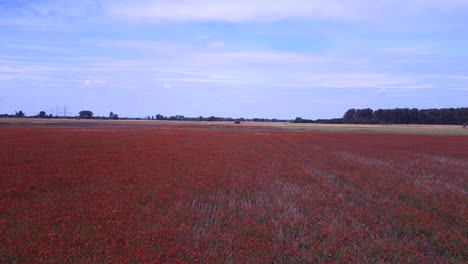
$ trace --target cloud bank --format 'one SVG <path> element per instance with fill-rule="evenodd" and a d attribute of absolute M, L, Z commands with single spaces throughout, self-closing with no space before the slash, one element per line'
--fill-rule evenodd
<path fill-rule="evenodd" d="M 435 13 L 451 12 L 468 8 L 468 1 L 458 0 L 414 0 L 410 1 L 396 0 L 391 1 L 357 0 L 296 0 L 282 1 L 260 0 L 196 0 L 192 1 L 176 0 L 147 0 L 138 2 L 132 1 L 119 1 L 110 3 L 105 6 L 108 13 L 115 18 L 134 21 L 157 22 L 227 22 L 232 23 L 255 22 L 268 22 L 295 19 L 329 20 L 338 21 L 357 21 L 384 18 L 398 17 L 402 15 L 418 16 L 424 14 L 430 16 Z"/>
<path fill-rule="evenodd" d="M 368 0 L 296 0 L 282 1 L 260 0 L 152 0 L 131 1 L 127 0 L 80 0 L 75 1 L 53 0 L 31 0 L 24 1 L 0 3 L 0 23 L 6 23 L 27 24 L 27 20 L 56 19 L 62 20 L 73 19 L 80 21 L 99 19 L 108 19 L 128 21 L 156 23 L 165 22 L 212 22 L 233 23 L 270 22 L 299 19 L 327 21 L 355 21 L 388 20 L 397 21 L 403 18 L 423 18 L 430 19 L 444 14 L 457 13 L 462 14 L 468 12 L 468 1 L 464 0 Z"/>

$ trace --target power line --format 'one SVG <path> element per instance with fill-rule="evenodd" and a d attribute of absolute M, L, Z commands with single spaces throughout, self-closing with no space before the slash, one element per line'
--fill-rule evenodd
<path fill-rule="evenodd" d="M 71 115 L 70 108 L 69 108 L 65 105 L 62 107 L 58 107 L 60 106 L 56 105 L 55 108 L 52 108 L 48 110 L 49 113 L 54 114 L 55 117 L 67 117 Z"/>
<path fill-rule="evenodd" d="M 67 117 L 69 115 L 67 114 L 71 114 L 72 113 L 67 111 L 67 106 L 64 105 L 63 108 L 63 117 Z"/>

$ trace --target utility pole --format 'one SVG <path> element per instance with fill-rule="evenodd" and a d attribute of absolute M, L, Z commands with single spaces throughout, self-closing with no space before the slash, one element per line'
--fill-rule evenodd
<path fill-rule="evenodd" d="M 66 110 L 68 109 L 66 105 L 64 105 L 63 108 L 63 117 L 67 117 L 68 115 L 69 113 L 70 115 L 70 112 Z"/>

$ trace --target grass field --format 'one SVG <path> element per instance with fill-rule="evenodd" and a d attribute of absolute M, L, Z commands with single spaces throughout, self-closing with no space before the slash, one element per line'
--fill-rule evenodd
<path fill-rule="evenodd" d="M 22 120 L 6 124 L 2 118 L 0 129 L 0 263 L 149 263 L 409 263 L 466 263 L 468 254 L 468 137 L 443 134 L 464 134 L 458 127 L 405 127 L 331 126 L 276 124 L 181 123 L 146 121 L 123 121 L 51 120 L 44 124 L 42 120 Z M 398 134 L 417 132 L 437 135 Z M 363 133 L 370 130 L 389 133 Z"/>
<path fill-rule="evenodd" d="M 140 127 L 175 128 L 213 130 L 276 130 L 293 131 L 316 132 L 332 132 L 385 133 L 408 134 L 443 135 L 468 135 L 468 129 L 461 126 L 449 125 L 369 125 L 347 124 L 307 124 L 280 122 L 244 122 L 241 124 L 236 124 L 224 121 L 216 122 L 205 121 L 201 122 L 195 121 L 166 121 L 144 120 L 107 120 L 65 119 L 42 119 L 8 118 L 0 119 L 0 127 L 13 126 L 74 127 L 76 128 L 105 127 L 123 128 L 128 127 Z"/>

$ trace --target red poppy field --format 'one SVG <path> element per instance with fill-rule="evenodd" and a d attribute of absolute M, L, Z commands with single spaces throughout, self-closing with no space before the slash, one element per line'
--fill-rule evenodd
<path fill-rule="evenodd" d="M 468 136 L 459 136 L 265 131 L 165 129 L 156 127 L 142 128 L 65 128 L 1 127 L 0 132 L 0 263 L 233 263 L 466 263 L 468 254 Z"/>

